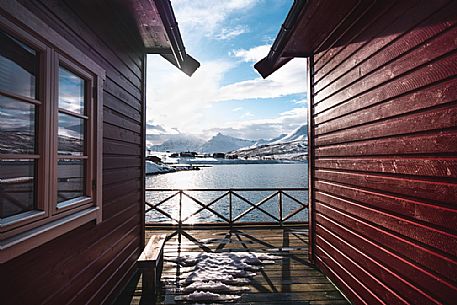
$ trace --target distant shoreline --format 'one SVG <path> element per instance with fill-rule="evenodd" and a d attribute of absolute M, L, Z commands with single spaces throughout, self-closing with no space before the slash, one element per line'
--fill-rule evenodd
<path fill-rule="evenodd" d="M 170 173 L 182 171 L 199 170 L 205 167 L 211 167 L 215 165 L 244 165 L 267 164 L 293 164 L 308 163 L 307 160 L 250 160 L 228 159 L 217 159 L 209 161 L 210 160 L 198 160 L 192 159 L 184 160 L 182 157 L 180 161 L 185 161 L 185 163 L 168 163 L 158 164 L 151 161 L 146 161 L 145 168 L 146 166 L 146 175 L 150 176 Z"/>

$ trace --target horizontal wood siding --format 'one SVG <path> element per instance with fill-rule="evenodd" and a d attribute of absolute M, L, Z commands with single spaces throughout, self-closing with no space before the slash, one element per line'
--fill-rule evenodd
<path fill-rule="evenodd" d="M 22 4 L 101 66 L 106 72 L 103 96 L 104 105 L 103 110 L 103 220 L 100 224 L 90 223 L 64 235 L 9 262 L 2 271 L 2 277 L 6 274 L 8 279 L 1 291 L 8 291 L 6 301 L 2 293 L 1 303 L 6 305 L 23 304 L 109 304 L 131 276 L 142 245 L 142 195 L 143 190 L 142 173 L 143 106 L 143 79 L 144 61 L 142 43 L 136 33 L 135 27 L 124 10 L 117 9 L 112 1 L 98 1 L 22 0 Z"/>
<path fill-rule="evenodd" d="M 350 25 L 346 19 L 314 54 L 312 123 L 314 139 L 313 153 L 315 157 L 313 177 L 315 207 L 315 261 L 355 304 L 455 304 L 457 297 L 457 1 L 379 1 L 370 8 L 353 17 Z"/>

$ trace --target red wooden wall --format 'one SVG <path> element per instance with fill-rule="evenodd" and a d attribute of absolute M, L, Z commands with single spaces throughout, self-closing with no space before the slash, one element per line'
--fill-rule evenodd
<path fill-rule="evenodd" d="M 317 264 L 342 290 L 354 304 L 457 304 L 457 77 L 457 1 L 378 1 L 369 9 L 347 18 L 314 53 L 311 84 L 313 101 L 312 109 L 314 166 L 315 234 L 315 259 Z"/>
<path fill-rule="evenodd" d="M 2 305 L 33 304 L 92 304 L 97 305 L 111 303 L 117 292 L 115 288 L 124 285 L 131 275 L 142 245 L 142 167 L 143 116 L 144 110 L 143 85 L 144 61 L 142 43 L 135 31 L 136 25 L 130 22 L 123 10 L 116 8 L 115 1 L 20 0 L 22 4 L 106 70 L 103 98 L 104 105 L 103 110 L 103 222 L 97 225 L 93 222 L 64 235 L 9 262 L 2 269 L 2 294 L 0 302 Z"/>

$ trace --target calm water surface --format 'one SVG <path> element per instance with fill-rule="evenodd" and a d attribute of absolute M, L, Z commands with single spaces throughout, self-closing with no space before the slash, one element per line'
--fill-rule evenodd
<path fill-rule="evenodd" d="M 249 164 L 211 165 L 211 167 L 203 167 L 198 171 L 184 171 L 153 176 L 147 176 L 146 181 L 146 187 L 158 189 L 201 189 L 258 188 L 302 188 L 307 187 L 307 163 L 295 163 L 293 164 Z M 210 211 L 204 210 L 193 216 L 190 216 L 202 207 L 190 198 L 183 196 L 182 201 L 182 219 L 189 217 L 184 223 L 196 223 L 204 221 L 222 221 L 222 219 Z M 179 194 L 159 206 L 163 211 L 176 219 L 179 217 Z M 189 192 L 189 195 L 203 203 L 207 204 L 225 193 L 216 191 L 214 192 Z M 232 196 L 232 217 L 234 218 L 252 206 L 236 196 Z M 273 191 L 252 192 L 242 191 L 237 193 L 255 204 L 273 193 Z M 210 207 L 217 213 L 228 218 L 229 214 L 229 204 L 228 195 Z M 279 217 L 278 196 L 275 196 L 260 206 L 267 212 L 276 217 Z M 260 211 L 254 211 L 239 219 L 242 221 L 274 221 L 270 216 Z M 174 194 L 176 192 L 147 192 L 146 197 L 147 202 L 155 204 Z M 283 217 L 300 207 L 296 202 L 287 196 L 283 196 Z M 146 221 L 170 222 L 169 218 L 156 211 L 151 211 L 146 214 Z M 307 191 L 292 191 L 287 193 L 299 201 L 307 203 Z M 307 219 L 306 211 L 302 211 L 290 219 L 295 221 Z"/>

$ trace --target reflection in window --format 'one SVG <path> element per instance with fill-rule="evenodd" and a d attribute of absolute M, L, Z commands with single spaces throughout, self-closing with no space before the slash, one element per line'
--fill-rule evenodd
<path fill-rule="evenodd" d="M 34 209 L 35 205 L 35 185 L 34 181 L 35 173 L 35 160 L 0 160 L 0 218 L 4 218 Z"/>
<path fill-rule="evenodd" d="M 69 200 L 80 197 L 85 196 L 86 170 L 85 168 L 87 155 L 85 147 L 87 122 L 87 118 L 85 115 L 86 102 L 85 97 L 85 80 L 73 73 L 63 67 L 59 67 L 59 78 L 58 91 L 59 95 L 58 108 L 58 155 L 57 178 L 57 204 L 62 203 Z"/>
<path fill-rule="evenodd" d="M 84 153 L 84 126 L 85 120 L 63 113 L 59 113 L 59 117 L 58 138 L 58 155 L 67 155 L 82 156 Z"/>
<path fill-rule="evenodd" d="M 85 160 L 60 159 L 58 163 L 58 195 L 57 202 L 60 203 L 71 199 L 80 197 L 85 194 Z"/>
<path fill-rule="evenodd" d="M 10 92 L 22 96 L 29 97 L 35 99 L 36 97 L 36 88 L 37 62 L 36 52 L 7 34 L 1 31 L 0 32 L 0 91 Z"/>
<path fill-rule="evenodd" d="M 0 96 L 0 120 L 1 124 L 0 133 L 0 154 L 35 154 L 35 105 L 23 102 L 2 96 Z"/>
<path fill-rule="evenodd" d="M 59 108 L 79 114 L 84 114 L 84 100 L 85 84 L 84 80 L 64 68 L 60 67 L 59 70 Z"/>

